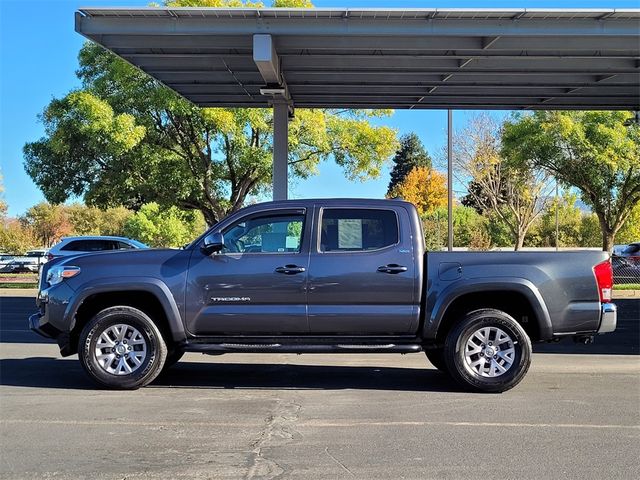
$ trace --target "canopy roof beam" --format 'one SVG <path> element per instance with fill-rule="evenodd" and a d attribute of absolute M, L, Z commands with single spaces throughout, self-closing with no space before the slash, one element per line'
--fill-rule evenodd
<path fill-rule="evenodd" d="M 76 31 L 108 49 L 202 107 L 274 108 L 273 198 L 287 197 L 288 122 L 294 106 L 308 108 L 495 109 L 601 109 L 640 110 L 640 9 L 326 9 L 266 8 L 114 8 L 83 8 L 76 13 Z"/>

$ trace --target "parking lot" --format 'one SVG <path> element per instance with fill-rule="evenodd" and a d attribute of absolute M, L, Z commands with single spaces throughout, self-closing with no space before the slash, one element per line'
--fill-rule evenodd
<path fill-rule="evenodd" d="M 75 356 L 61 360 L 56 346 L 26 330 L 26 317 L 33 309 L 33 298 L 0 297 L 0 478 L 14 479 L 55 478 L 135 479 L 276 478 L 582 478 L 640 478 L 640 313 L 638 300 L 618 300 L 621 314 L 617 333 L 597 338 L 595 345 L 585 346 L 566 343 L 537 346 L 529 376 L 516 389 L 500 395 L 471 394 L 460 391 L 446 376 L 433 369 L 423 355 L 232 355 L 213 357 L 187 353 L 183 361 L 149 387 L 135 392 L 98 391 L 86 378 Z"/>

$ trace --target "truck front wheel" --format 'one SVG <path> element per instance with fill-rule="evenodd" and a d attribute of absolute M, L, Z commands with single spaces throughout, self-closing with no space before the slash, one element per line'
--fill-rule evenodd
<path fill-rule="evenodd" d="M 449 372 L 456 381 L 469 390 L 498 393 L 511 389 L 521 381 L 529 369 L 532 349 L 530 340 L 523 328 L 507 313 L 494 309 L 483 309 L 468 313 L 449 333 L 445 342 L 444 357 Z"/>
<path fill-rule="evenodd" d="M 81 364 L 92 380 L 104 387 L 115 389 L 136 389 L 148 384 L 156 378 L 161 371 L 167 356 L 167 347 L 158 328 L 147 314 L 135 308 L 127 306 L 114 306 L 101 311 L 92 318 L 83 329 L 79 339 L 78 352 Z"/>

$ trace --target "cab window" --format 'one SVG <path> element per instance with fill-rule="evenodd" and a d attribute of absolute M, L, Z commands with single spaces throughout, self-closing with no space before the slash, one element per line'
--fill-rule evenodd
<path fill-rule="evenodd" d="M 393 210 L 377 209 L 324 209 L 322 215 L 320 238 L 320 252 L 337 252 L 346 251 L 353 252 L 375 250 L 396 244 L 399 240 L 397 216 Z"/>
<path fill-rule="evenodd" d="M 300 253 L 304 220 L 304 214 L 293 214 L 291 215 L 273 215 L 245 218 L 232 225 L 223 231 L 225 246 L 220 253 Z"/>

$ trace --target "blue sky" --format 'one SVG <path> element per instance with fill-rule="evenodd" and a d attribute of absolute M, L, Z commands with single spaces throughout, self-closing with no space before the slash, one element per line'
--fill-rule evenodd
<path fill-rule="evenodd" d="M 77 53 L 84 39 L 74 31 L 74 11 L 80 6 L 146 6 L 149 0 L 0 0 L 0 163 L 10 215 L 20 215 L 29 207 L 44 198 L 24 171 L 22 164 L 22 148 L 25 142 L 34 140 L 44 135 L 42 126 L 36 117 L 53 97 L 60 97 L 79 85 L 74 73 L 77 66 Z M 526 7 L 549 8 L 640 8 L 640 0 L 524 1 L 511 0 L 507 1 L 399 1 L 353 0 L 329 1 L 315 0 L 317 7 L 438 7 L 513 8 Z M 308 180 L 295 182 L 291 187 L 291 197 L 329 197 L 334 196 L 379 197 L 384 195 L 388 181 L 388 169 L 380 179 L 361 183 L 353 183 L 345 180 L 340 169 L 329 163 L 321 165 L 320 175 Z M 432 156 L 437 156 L 446 141 L 446 111 L 397 111 L 394 116 L 384 122 L 403 133 L 413 131 L 419 135 Z M 454 128 L 460 128 L 474 112 L 455 112 L 454 117 Z M 497 112 L 502 116 L 508 112 Z"/>

